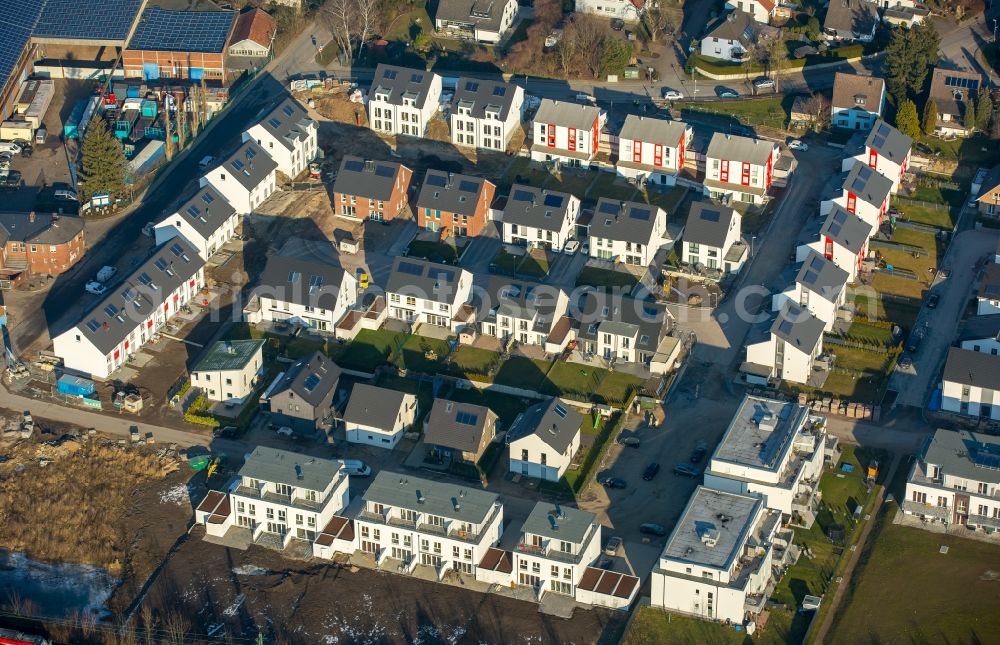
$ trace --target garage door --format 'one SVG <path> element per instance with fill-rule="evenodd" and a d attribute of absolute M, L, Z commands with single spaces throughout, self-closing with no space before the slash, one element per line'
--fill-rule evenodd
<path fill-rule="evenodd" d="M 143 80 L 156 80 L 160 78 L 159 68 L 158 64 L 154 63 L 143 63 Z"/>

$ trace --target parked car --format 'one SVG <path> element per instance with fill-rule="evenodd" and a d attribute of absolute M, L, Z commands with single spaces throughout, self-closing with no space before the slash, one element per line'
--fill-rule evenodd
<path fill-rule="evenodd" d="M 614 489 L 623 489 L 627 488 L 627 482 L 623 479 L 615 477 L 604 477 L 600 482 L 604 487 Z"/>
<path fill-rule="evenodd" d="M 639 529 L 641 533 L 661 537 L 667 536 L 667 529 L 662 525 L 651 523 L 644 523 L 640 525 Z"/>
<path fill-rule="evenodd" d="M 70 202 L 78 202 L 78 197 L 77 193 L 71 190 L 59 189 L 61 190 L 55 190 L 53 194 L 53 199 L 57 201 Z"/>
<path fill-rule="evenodd" d="M 585 93 L 577 93 L 575 96 L 575 100 L 593 104 L 596 103 L 596 98 L 592 95 Z"/>
<path fill-rule="evenodd" d="M 92 294 L 97 295 L 103 295 L 107 291 L 107 287 L 101 283 L 97 281 L 88 281 L 85 286 L 85 291 Z"/>
<path fill-rule="evenodd" d="M 213 432 L 213 436 L 219 438 L 234 439 L 238 437 L 238 428 L 235 426 L 226 426 L 221 428 L 216 428 Z"/>
<path fill-rule="evenodd" d="M 575 240 L 570 240 L 565 244 L 564 250 L 566 254 L 575 254 L 579 250 L 580 246 L 579 241 Z"/>
<path fill-rule="evenodd" d="M 21 152 L 21 148 L 15 141 L 10 141 L 0 140 L 0 151 L 5 152 L 9 152 L 13 154 L 18 154 Z"/>
<path fill-rule="evenodd" d="M 683 93 L 668 87 L 663 87 L 661 91 L 661 95 L 663 99 L 668 100 L 679 100 L 684 98 Z"/>
<path fill-rule="evenodd" d="M 97 281 L 103 283 L 107 282 L 113 278 L 117 274 L 117 270 L 115 266 L 106 265 L 101 268 L 97 273 L 96 278 Z"/>
<path fill-rule="evenodd" d="M 588 242 L 584 242 L 581 248 L 581 252 L 585 255 L 589 255 L 589 244 Z"/>
<path fill-rule="evenodd" d="M 792 150 L 801 151 L 807 151 L 809 147 L 807 144 L 798 139 L 792 139 L 788 144 L 788 148 Z"/>
<path fill-rule="evenodd" d="M 624 20 L 617 18 L 611 20 L 611 28 L 615 31 L 622 31 L 625 26 Z"/>
<path fill-rule="evenodd" d="M 276 432 L 279 436 L 283 436 L 289 438 L 293 437 L 293 431 L 291 427 L 285 426 L 277 428 Z"/>
<path fill-rule="evenodd" d="M 358 477 L 367 477 L 371 475 L 371 468 L 361 460 L 346 459 L 341 461 L 344 465 L 344 469 L 348 475 Z"/>
<path fill-rule="evenodd" d="M 690 457 L 690 461 L 692 464 L 696 464 L 700 462 L 704 457 L 707 452 L 707 448 L 704 442 L 699 442 L 696 446 L 692 453 Z"/>
<path fill-rule="evenodd" d="M 689 464 L 680 463 L 674 466 L 674 473 L 677 475 L 691 477 L 697 477 L 699 474 L 699 469 Z"/>
<path fill-rule="evenodd" d="M 650 481 L 656 476 L 660 469 L 660 465 L 655 462 L 648 464 L 641 478 L 645 481 Z"/>
<path fill-rule="evenodd" d="M 216 157 L 209 155 L 207 155 L 200 160 L 198 165 L 200 170 L 204 170 L 208 168 L 214 161 Z"/>
<path fill-rule="evenodd" d="M 641 443 L 640 439 L 636 437 L 622 437 L 618 440 L 620 444 L 627 447 L 636 448 L 640 447 Z"/>
<path fill-rule="evenodd" d="M 0 189 L 11 190 L 19 188 L 22 184 L 22 173 L 17 170 L 8 170 L 0 172 Z"/>
<path fill-rule="evenodd" d="M 358 282 L 359 288 L 363 290 L 368 288 L 370 280 L 368 275 L 363 269 L 359 267 L 356 271 L 356 277 Z"/>
<path fill-rule="evenodd" d="M 754 88 L 758 90 L 770 88 L 775 88 L 775 81 L 772 79 L 764 76 L 754 79 L 753 84 Z"/>
<path fill-rule="evenodd" d="M 909 369 L 913 366 L 912 358 L 908 356 L 904 355 L 898 361 L 897 365 L 900 369 L 905 370 Z"/>
<path fill-rule="evenodd" d="M 715 91 L 716 95 L 720 98 L 738 98 L 739 94 L 737 91 L 725 86 L 716 86 Z"/>
<path fill-rule="evenodd" d="M 622 538 L 616 536 L 612 536 L 608 541 L 604 549 L 604 553 L 609 556 L 615 556 L 622 545 Z"/>
<path fill-rule="evenodd" d="M 931 309 L 935 309 L 938 304 L 940 299 L 940 295 L 936 293 L 931 293 L 927 299 L 926 304 L 927 308 Z"/>
<path fill-rule="evenodd" d="M 21 148 L 20 153 L 21 157 L 31 157 L 33 152 L 32 146 L 30 142 L 22 139 L 18 139 L 13 141 Z"/>

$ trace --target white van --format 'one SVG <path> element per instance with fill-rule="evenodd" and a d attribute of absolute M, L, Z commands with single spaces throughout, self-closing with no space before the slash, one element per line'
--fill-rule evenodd
<path fill-rule="evenodd" d="M 345 471 L 348 475 L 358 477 L 367 477 L 371 475 L 371 468 L 362 461 L 361 460 L 345 459 L 346 460 L 341 460 Z"/>
<path fill-rule="evenodd" d="M 20 145 L 12 141 L 0 141 L 0 152 L 9 152 L 13 154 L 20 154 L 22 150 Z"/>

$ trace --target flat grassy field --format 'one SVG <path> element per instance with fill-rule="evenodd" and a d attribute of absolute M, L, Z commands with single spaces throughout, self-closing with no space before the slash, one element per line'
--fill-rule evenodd
<path fill-rule="evenodd" d="M 477 380 L 483 380 L 487 378 L 487 373 L 492 365 L 499 361 L 499 353 L 492 351 L 464 345 L 457 348 L 450 358 L 450 362 L 447 368 L 449 372 L 465 376 Z"/>
<path fill-rule="evenodd" d="M 436 372 L 450 352 L 450 348 L 447 341 L 416 335 L 411 335 L 406 340 L 396 355 L 395 362 L 400 368 L 431 374 Z M 437 356 L 429 359 L 428 355 Z"/>
<path fill-rule="evenodd" d="M 549 368 L 549 363 L 543 360 L 531 359 L 521 356 L 511 356 L 499 369 L 494 379 L 495 383 L 524 389 L 535 390 L 539 389 L 542 385 L 545 375 Z"/>
<path fill-rule="evenodd" d="M 620 177 L 613 173 L 601 172 L 591 185 L 589 191 L 589 197 L 593 199 L 598 199 L 602 197 L 618 200 L 641 200 L 641 196 L 637 192 L 637 188 L 627 182 L 624 178 Z"/>
<path fill-rule="evenodd" d="M 883 372 L 889 359 L 889 355 L 859 348 L 841 346 L 830 343 L 824 346 L 824 350 L 835 354 L 837 359 L 835 364 L 840 367 L 879 373 Z"/>
<path fill-rule="evenodd" d="M 954 216 L 952 211 L 948 206 L 944 205 L 937 207 L 911 204 L 907 202 L 901 202 L 896 205 L 904 214 L 907 220 L 918 223 L 936 227 L 943 229 L 952 229 L 954 225 Z"/>
<path fill-rule="evenodd" d="M 877 294 L 872 297 L 858 294 L 854 296 L 853 301 L 855 306 L 865 315 L 870 318 L 889 320 L 907 329 L 911 328 L 916 319 L 919 312 L 919 305 L 911 301 L 901 302 L 889 299 L 884 299 Z"/>
<path fill-rule="evenodd" d="M 429 241 L 415 240 L 410 243 L 408 248 L 407 255 L 411 257 L 420 258 L 435 262 L 455 263 L 465 247 L 463 247 L 444 242 L 435 242 Z"/>
<path fill-rule="evenodd" d="M 361 330 L 351 342 L 345 344 L 333 357 L 336 363 L 344 368 L 370 372 L 380 363 L 388 359 L 405 337 L 405 333 L 382 330 Z"/>
<path fill-rule="evenodd" d="M 928 255 L 915 257 L 906 250 L 877 248 L 887 262 L 897 268 L 906 269 L 916 274 L 916 280 L 880 273 L 874 276 L 871 286 L 880 292 L 893 294 L 917 300 L 921 300 L 931 275 L 927 268 L 937 267 L 938 262 L 937 251 L 937 241 L 934 235 L 927 232 L 901 228 L 896 228 L 891 241 L 901 244 L 920 247 L 927 251 Z"/>
<path fill-rule="evenodd" d="M 607 373 L 604 369 L 572 362 L 558 361 L 550 370 L 543 388 L 545 393 L 557 396 L 561 394 L 574 394 L 583 398 L 596 390 Z"/>
<path fill-rule="evenodd" d="M 736 631 L 734 627 L 715 622 L 702 621 L 692 617 L 675 614 L 669 614 L 659 609 L 646 606 L 639 609 L 622 641 L 624 645 L 754 645 L 784 645 L 788 643 L 797 643 L 791 630 L 793 619 L 793 612 L 771 609 L 766 629 L 757 632 L 751 637 L 742 631 Z"/>
<path fill-rule="evenodd" d="M 851 338 L 863 338 L 871 341 L 888 344 L 892 339 L 892 330 L 859 321 L 852 323 L 847 333 Z"/>
<path fill-rule="evenodd" d="M 634 287 L 638 280 L 633 274 L 623 271 L 608 270 L 590 266 L 584 266 L 577 277 L 576 286 L 592 286 L 598 288 L 608 288 L 621 287 L 630 288 Z"/>

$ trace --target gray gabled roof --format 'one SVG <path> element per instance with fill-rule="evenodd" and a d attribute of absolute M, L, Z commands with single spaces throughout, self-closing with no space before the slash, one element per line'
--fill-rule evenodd
<path fill-rule="evenodd" d="M 630 114 L 626 118 L 621 129 L 620 138 L 665 145 L 673 147 L 677 147 L 684 139 L 689 126 L 685 122 Z"/>
<path fill-rule="evenodd" d="M 415 204 L 418 209 L 430 208 L 444 212 L 470 216 L 474 215 L 483 198 L 484 190 L 489 186 L 495 192 L 495 185 L 485 179 L 468 175 L 450 173 L 438 170 L 429 169 L 426 174 Z M 491 204 L 485 203 L 482 208 L 488 209 Z"/>
<path fill-rule="evenodd" d="M 866 0 L 830 0 L 823 26 L 823 31 L 831 31 L 841 38 L 855 38 L 871 34 L 878 21 L 877 8 L 875 4 Z"/>
<path fill-rule="evenodd" d="M 937 429 L 927 442 L 922 458 L 925 463 L 939 466 L 946 475 L 978 482 L 1000 483 L 1000 440 L 995 436 L 963 430 L 957 431 L 942 429 Z"/>
<path fill-rule="evenodd" d="M 642 300 L 602 291 L 587 291 L 578 300 L 575 307 L 571 306 L 571 312 L 578 326 L 577 337 L 586 340 L 596 340 L 598 333 L 612 333 L 624 336 L 634 336 L 637 349 L 654 352 L 660 340 L 669 329 L 672 319 L 664 303 Z"/>
<path fill-rule="evenodd" d="M 236 178 L 247 191 L 251 191 L 263 182 L 273 172 L 277 169 L 277 164 L 256 142 L 251 140 L 243 143 L 220 164 L 215 167 L 215 169 L 223 167 Z"/>
<path fill-rule="evenodd" d="M 954 347 L 950 347 L 948 353 L 943 375 L 944 381 L 993 390 L 1000 390 L 1000 356 Z"/>
<path fill-rule="evenodd" d="M 411 396 L 404 392 L 363 383 L 356 383 L 351 391 L 343 417 L 344 422 L 350 424 L 360 424 L 388 431 L 393 429 L 407 398 Z"/>
<path fill-rule="evenodd" d="M 404 96 L 413 97 L 417 108 L 423 108 L 427 100 L 433 79 L 436 75 L 429 71 L 380 63 L 376 69 L 369 92 L 369 100 L 374 99 L 376 93 L 388 93 L 388 103 L 395 105 L 402 105 Z"/>
<path fill-rule="evenodd" d="M 578 545 L 586 538 L 592 527 L 596 522 L 596 514 L 561 504 L 553 504 L 545 502 L 536 502 L 531 512 L 525 520 L 522 526 L 522 532 L 557 540 L 564 540 Z"/>
<path fill-rule="evenodd" d="M 724 159 L 750 163 L 756 165 L 765 165 L 772 155 L 775 146 L 773 142 L 717 132 L 711 138 L 705 157 L 712 159 Z"/>
<path fill-rule="evenodd" d="M 329 393 L 337 387 L 342 371 L 329 357 L 318 351 L 311 355 L 300 359 L 286 370 L 279 385 L 271 389 L 271 397 L 286 391 L 290 391 L 310 405 L 314 407 L 322 403 Z"/>
<path fill-rule="evenodd" d="M 538 188 L 522 184 L 513 184 L 503 212 L 503 222 L 555 231 L 561 230 L 572 200 L 577 199 L 568 193 Z"/>
<path fill-rule="evenodd" d="M 207 239 L 214 233 L 231 217 L 236 213 L 235 209 L 211 184 L 206 184 L 175 208 L 172 213 L 165 215 L 160 222 L 179 216 L 191 226 L 203 237 Z"/>
<path fill-rule="evenodd" d="M 892 186 L 892 181 L 879 173 L 863 162 L 856 160 L 843 183 L 842 188 L 855 196 L 873 206 L 880 207 L 889 196 Z"/>
<path fill-rule="evenodd" d="M 885 80 L 879 77 L 851 72 L 835 72 L 831 104 L 833 108 L 853 109 L 857 108 L 869 112 L 879 113 L 885 90 Z"/>
<path fill-rule="evenodd" d="M 85 224 L 83 219 L 77 216 L 57 215 L 32 211 L 30 212 L 0 212 L 0 240 L 4 245 L 9 241 L 14 241 L 31 244 L 50 245 L 56 245 L 68 243 L 75 238 L 84 230 Z"/>
<path fill-rule="evenodd" d="M 467 403 L 463 403 L 439 398 L 434 400 L 431 410 L 425 421 L 424 443 L 445 447 L 464 452 L 476 452 L 488 428 L 495 427 L 496 416 L 488 407 Z"/>
<path fill-rule="evenodd" d="M 843 247 L 856 254 L 860 253 L 872 232 L 872 226 L 856 215 L 849 212 L 838 204 L 834 204 L 832 209 L 826 218 L 819 234 L 824 238 L 828 238 Z"/>
<path fill-rule="evenodd" d="M 163 306 L 165 298 L 185 282 L 193 278 L 205 264 L 198 253 L 182 236 L 178 236 L 157 247 L 149 258 L 113 289 L 82 317 L 75 328 L 104 354 L 108 353 L 127 338 L 135 329 L 137 325 Z"/>
<path fill-rule="evenodd" d="M 810 312 L 789 301 L 786 301 L 771 327 L 770 332 L 802 352 L 811 354 L 821 341 L 825 327 L 825 323 Z"/>
<path fill-rule="evenodd" d="M 447 21 L 471 25 L 475 25 L 478 29 L 486 31 L 499 32 L 507 3 L 499 0 L 439 0 L 434 18 L 438 21 Z"/>
<path fill-rule="evenodd" d="M 315 124 L 303 106 L 293 98 L 289 97 L 280 102 L 275 108 L 261 118 L 259 124 L 289 150 L 294 150 L 294 141 L 305 141 L 308 137 L 307 130 Z"/>
<path fill-rule="evenodd" d="M 346 273 L 341 267 L 313 260 L 306 260 L 278 255 L 269 257 L 260 279 L 260 284 L 254 290 L 256 295 L 280 301 L 330 310 L 335 308 Z"/>
<path fill-rule="evenodd" d="M 480 79 L 468 77 L 459 77 L 451 103 L 452 114 L 457 114 L 458 106 L 470 108 L 471 116 L 478 119 L 484 118 L 488 107 L 491 112 L 496 112 L 500 121 L 506 121 L 511 109 L 518 90 L 517 86 L 499 79 Z M 502 7 L 498 1 L 496 6 Z M 443 10 L 439 8 L 439 13 Z"/>
<path fill-rule="evenodd" d="M 621 201 L 602 197 L 597 203 L 590 226 L 590 236 L 642 244 L 650 244 L 657 218 L 661 215 L 662 211 L 659 207 L 641 202 Z M 653 240 L 654 245 L 658 240 Z"/>
<path fill-rule="evenodd" d="M 755 42 L 757 31 L 756 22 L 751 15 L 738 9 L 734 9 L 720 18 L 705 34 L 704 38 L 715 38 L 720 40 L 735 41 L 741 43 L 746 49 Z"/>
<path fill-rule="evenodd" d="M 368 160 L 353 156 L 347 155 L 342 160 L 333 188 L 334 193 L 349 195 L 355 195 L 361 198 L 387 201 L 391 198 L 400 171 L 403 166 L 397 163 L 379 160 Z M 403 186 L 404 192 L 408 186 Z"/>
<path fill-rule="evenodd" d="M 910 151 L 914 141 L 880 118 L 874 124 L 865 142 L 867 147 L 876 151 L 881 156 L 897 164 L 901 164 Z"/>
<path fill-rule="evenodd" d="M 581 130 L 589 131 L 599 117 L 601 109 L 592 105 L 583 105 L 578 103 L 558 101 L 546 98 L 542 99 L 533 121 L 539 123 L 553 124 L 558 126 L 575 128 Z"/>
<path fill-rule="evenodd" d="M 795 281 L 810 291 L 831 302 L 836 301 L 848 282 L 849 276 L 848 272 L 814 251 L 810 251 L 798 272 Z"/>
<path fill-rule="evenodd" d="M 492 276 L 487 284 L 486 291 L 479 297 L 490 300 L 481 304 L 489 306 L 489 310 L 482 313 L 482 318 L 490 318 L 493 311 L 520 319 L 532 319 L 537 314 L 547 319 L 550 325 L 554 323 L 556 318 L 565 312 L 556 308 L 564 291 L 557 286 L 499 276 Z"/>
<path fill-rule="evenodd" d="M 258 445 L 246 459 L 239 471 L 240 476 L 251 478 L 266 482 L 284 484 L 297 488 L 315 491 L 323 491 L 340 475 L 342 467 L 341 461 L 313 457 L 309 455 Z"/>
<path fill-rule="evenodd" d="M 529 435 L 535 435 L 560 454 L 564 453 L 578 435 L 583 423 L 583 416 L 573 408 L 554 398 L 532 405 L 521 414 L 512 426 L 510 430 L 513 442 Z"/>
<path fill-rule="evenodd" d="M 733 208 L 711 200 L 699 200 L 691 203 L 690 209 L 683 235 L 685 241 L 720 248 L 724 244 L 733 219 L 737 213 Z"/>
<path fill-rule="evenodd" d="M 1000 314 L 985 315 L 973 316 L 967 319 L 963 325 L 960 333 L 958 337 L 959 341 L 977 340 L 986 339 L 995 339 L 1000 340 Z"/>
<path fill-rule="evenodd" d="M 435 481 L 387 470 L 383 470 L 378 473 L 362 496 L 365 502 L 371 502 L 394 508 L 408 509 L 457 521 L 480 525 L 487 520 L 499 500 L 499 496 L 470 485 Z"/>
<path fill-rule="evenodd" d="M 467 272 L 459 267 L 408 257 L 397 257 L 394 261 L 385 289 L 387 293 L 397 293 L 431 300 L 441 303 L 453 303 L 455 298 L 459 281 Z"/>

